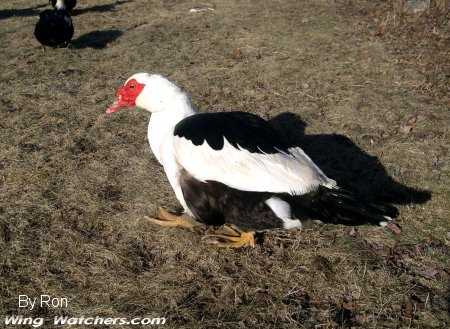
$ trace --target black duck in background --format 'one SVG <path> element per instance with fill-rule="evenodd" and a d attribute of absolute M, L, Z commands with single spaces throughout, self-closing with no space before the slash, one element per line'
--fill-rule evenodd
<path fill-rule="evenodd" d="M 67 10 L 53 9 L 54 10 L 47 9 L 39 14 L 40 18 L 36 25 L 34 33 L 35 37 L 42 45 L 45 52 L 45 46 L 56 47 L 64 46 L 69 44 L 74 34 L 74 29 L 70 15 Z"/>
<path fill-rule="evenodd" d="M 49 3 L 51 3 L 52 7 L 58 9 L 64 9 L 68 11 L 69 12 L 73 11 L 72 10 L 76 5 L 77 1 L 75 0 L 49 0 Z"/>

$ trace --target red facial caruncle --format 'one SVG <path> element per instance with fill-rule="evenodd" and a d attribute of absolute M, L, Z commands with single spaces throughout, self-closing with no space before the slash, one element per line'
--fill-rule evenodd
<path fill-rule="evenodd" d="M 122 87 L 116 92 L 117 99 L 110 105 L 106 111 L 106 113 L 111 113 L 115 112 L 119 110 L 123 107 L 131 107 L 136 105 L 136 99 L 139 95 L 145 86 L 145 85 L 138 82 L 134 79 L 131 79 Z"/>

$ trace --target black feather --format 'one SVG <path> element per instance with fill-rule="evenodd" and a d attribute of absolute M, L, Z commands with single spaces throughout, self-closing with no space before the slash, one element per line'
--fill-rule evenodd
<path fill-rule="evenodd" d="M 382 222 L 386 222 L 391 218 L 398 216 L 398 210 L 394 207 L 390 205 L 371 202 L 357 197 L 349 191 L 338 188 L 331 189 L 326 187 L 320 186 L 317 190 L 300 196 L 284 195 L 281 198 L 289 203 L 295 216 L 301 220 L 310 218 L 317 219 L 325 223 L 341 224 L 346 225 L 378 225 Z"/>
<path fill-rule="evenodd" d="M 216 181 L 210 181 L 202 182 L 197 180 L 183 169 L 180 176 L 180 185 L 186 204 L 197 220 L 208 225 L 223 225 L 224 223 L 233 224 L 245 230 L 262 230 L 283 227 L 283 221 L 279 219 L 265 202 L 275 194 L 264 192 L 251 192 L 238 190 Z"/>
<path fill-rule="evenodd" d="M 53 10 L 47 9 L 39 14 L 40 18 L 36 25 L 34 33 L 37 40 L 44 46 L 59 47 L 68 44 L 71 40 L 74 33 L 74 29 L 70 15 L 66 10 Z"/>
<path fill-rule="evenodd" d="M 252 153 L 264 153 L 273 154 L 288 151 L 289 145 L 279 133 L 274 130 L 264 119 L 250 113 L 242 112 L 224 112 L 220 113 L 203 113 L 190 116 L 184 119 L 177 124 L 174 131 L 174 136 L 183 137 L 189 140 L 196 146 L 202 145 L 206 141 L 211 148 L 215 150 L 221 150 L 224 145 L 224 137 L 233 147 L 238 148 L 238 145 Z"/>

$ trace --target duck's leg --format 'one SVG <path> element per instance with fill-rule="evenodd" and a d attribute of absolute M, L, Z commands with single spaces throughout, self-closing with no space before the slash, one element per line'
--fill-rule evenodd
<path fill-rule="evenodd" d="M 229 247 L 233 248 L 250 247 L 254 248 L 255 244 L 255 237 L 254 239 L 255 232 L 246 232 L 242 231 L 235 227 L 227 226 L 223 226 L 217 231 L 213 234 L 209 234 L 205 237 L 207 242 L 214 244 L 219 247 Z"/>
<path fill-rule="evenodd" d="M 146 219 L 155 224 L 168 227 L 176 227 L 178 226 L 188 228 L 192 228 L 201 224 L 189 215 L 185 213 L 180 216 L 177 216 L 169 213 L 163 209 L 159 208 L 158 218 L 148 217 L 150 216 L 145 216 L 145 220 Z"/>

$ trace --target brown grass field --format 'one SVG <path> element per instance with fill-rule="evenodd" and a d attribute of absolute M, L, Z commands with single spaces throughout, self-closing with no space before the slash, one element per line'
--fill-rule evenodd
<path fill-rule="evenodd" d="M 9 314 L 46 318 L 45 328 L 51 328 L 54 315 L 118 317 L 167 317 L 166 328 L 449 328 L 450 223 L 449 180 L 449 28 L 445 2 L 434 2 L 430 11 L 419 16 L 402 15 L 398 1 L 377 2 L 224 0 L 220 1 L 80 0 L 72 15 L 75 32 L 71 48 L 48 49 L 44 54 L 32 33 L 40 11 L 48 7 L 46 0 L 12 0 L 0 2 L 1 84 L 0 92 L 1 130 L 0 167 L 0 328 Z M 145 71 L 163 74 L 183 88 L 199 112 L 245 110 L 266 118 L 291 141 L 303 147 L 313 160 L 341 185 L 370 199 L 398 204 L 399 216 L 390 228 L 316 225 L 299 230 L 279 230 L 262 233 L 255 249 L 225 250 L 205 243 L 202 238 L 210 228 L 192 230 L 160 228 L 146 221 L 143 216 L 156 214 L 159 205 L 173 212 L 181 210 L 163 171 L 149 149 L 146 136 L 149 113 L 135 108 L 108 115 L 104 113 L 118 89 L 131 74 Z M 18 295 L 36 297 L 42 294 L 68 299 L 68 308 L 35 307 L 32 311 L 18 307 Z M 188 13 L 191 8 L 213 7 L 214 11 Z M 104 325 L 85 328 L 108 328 Z"/>

